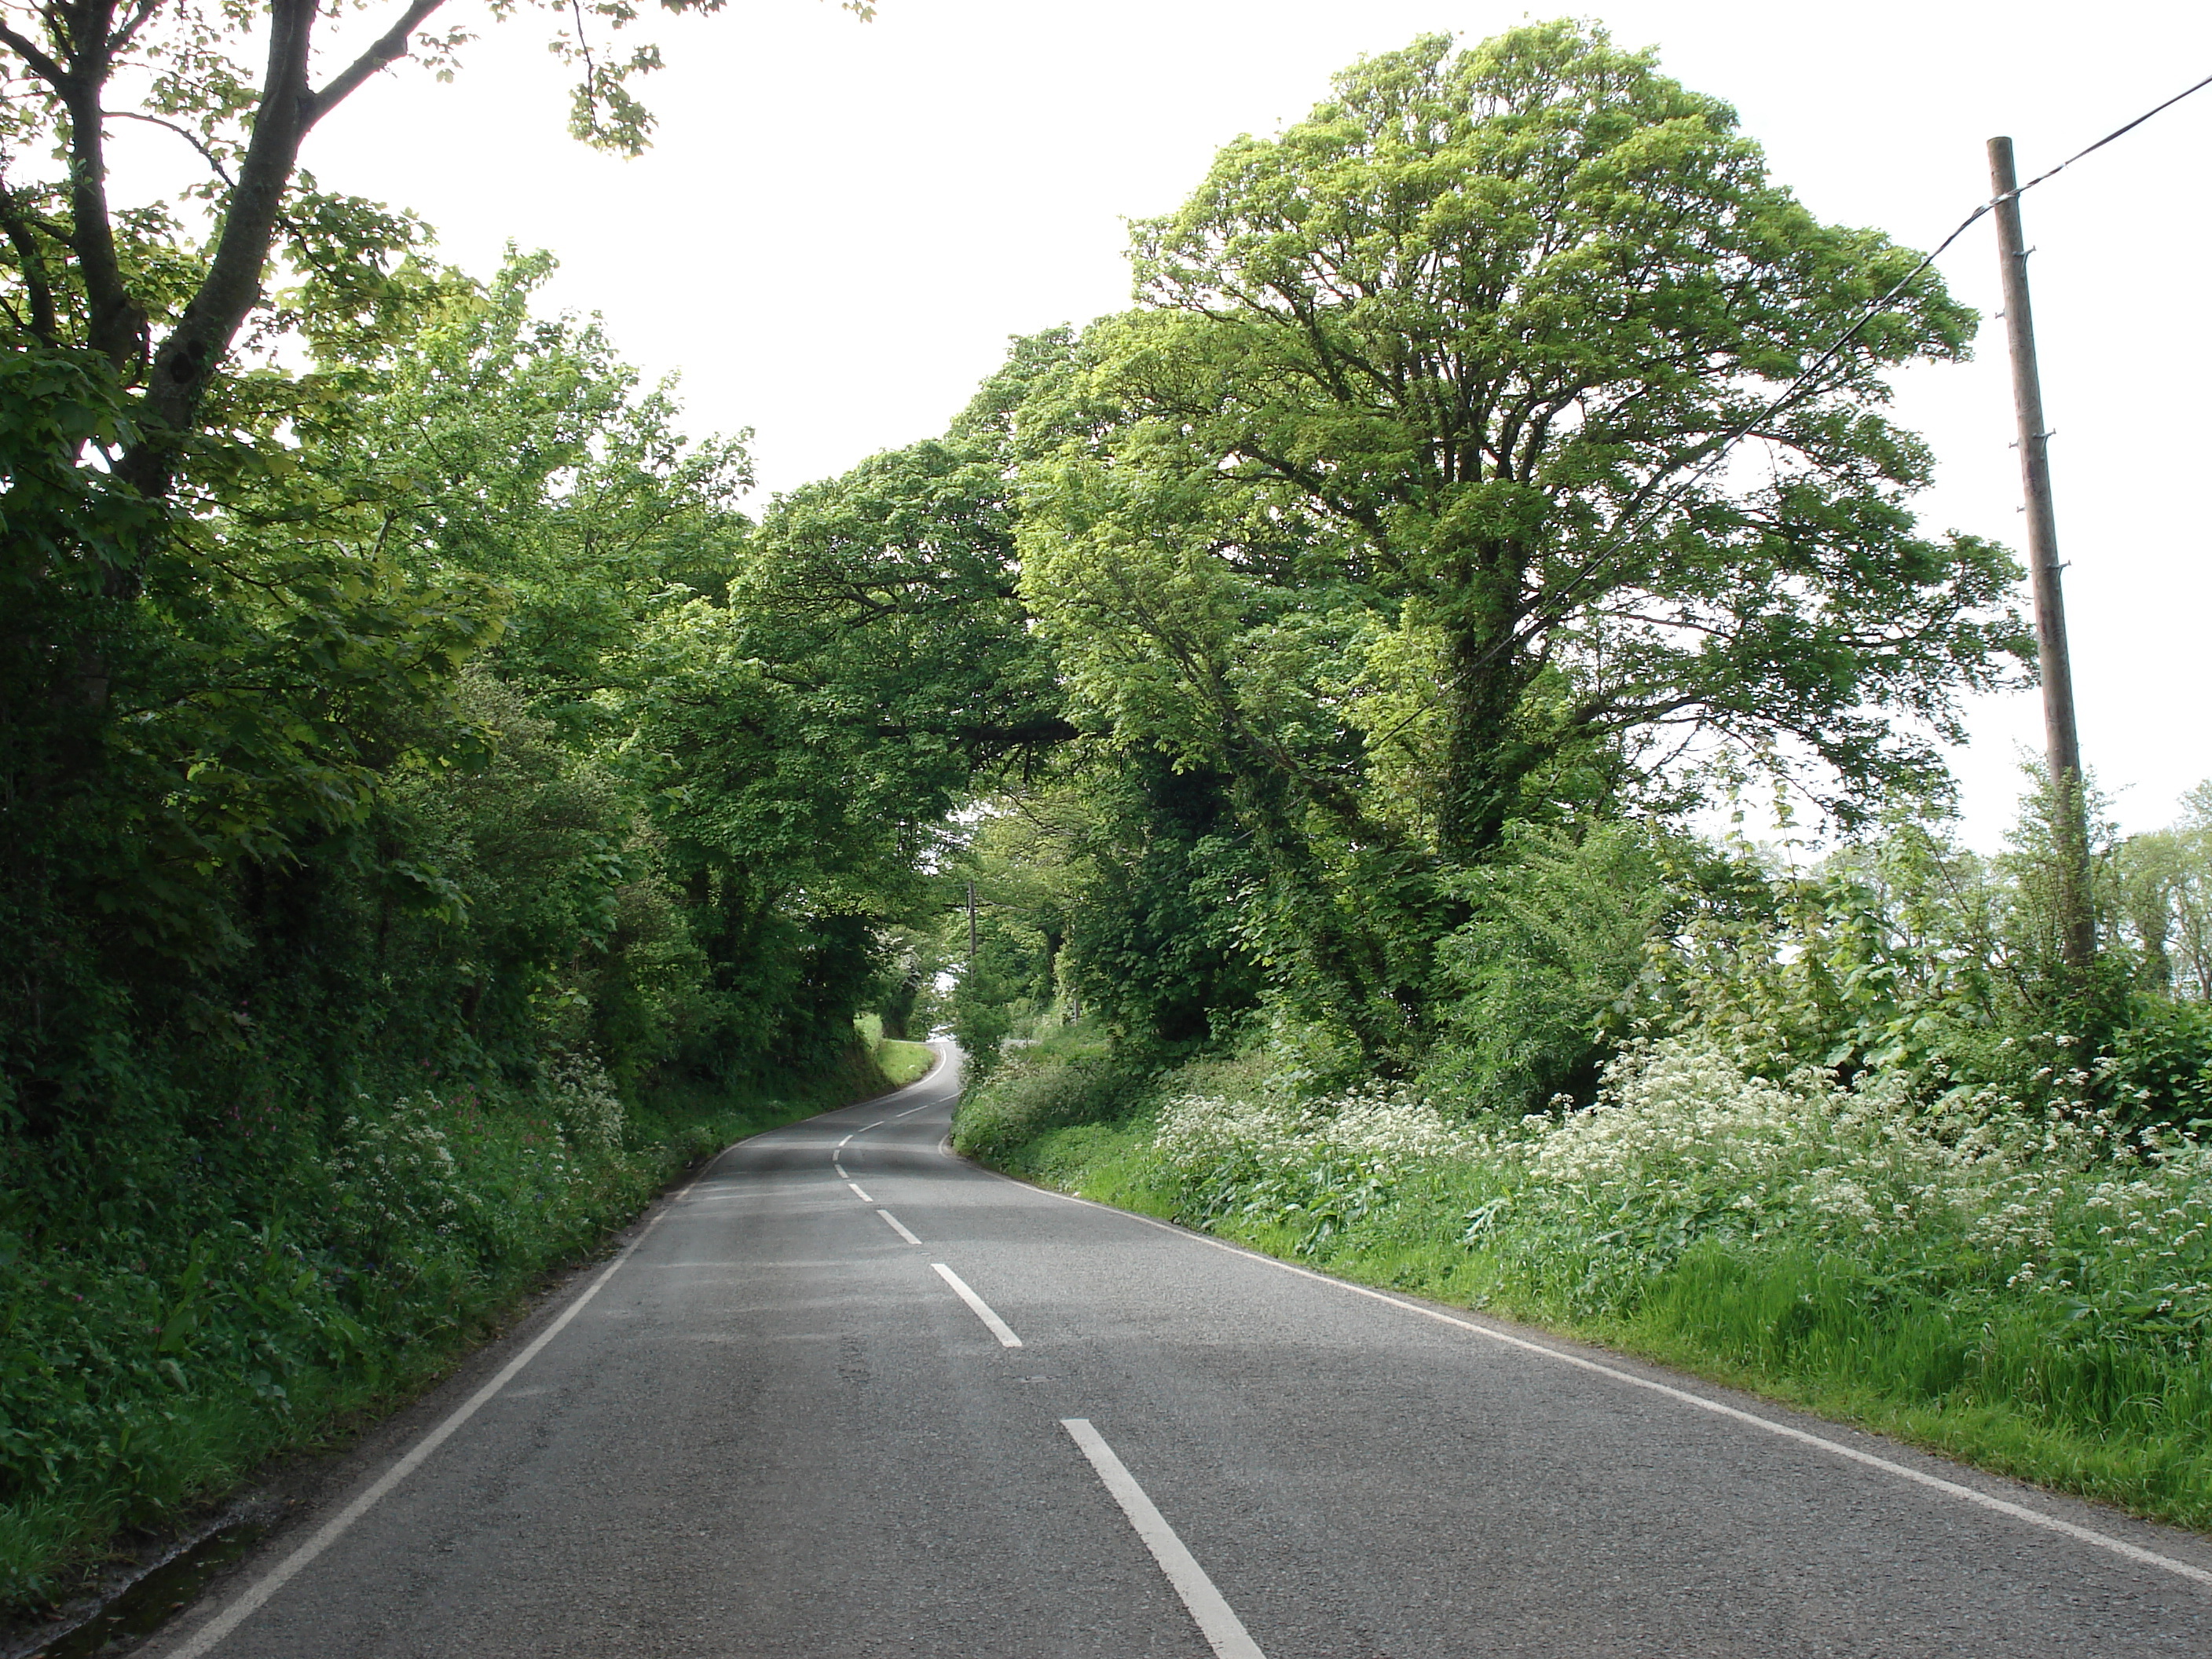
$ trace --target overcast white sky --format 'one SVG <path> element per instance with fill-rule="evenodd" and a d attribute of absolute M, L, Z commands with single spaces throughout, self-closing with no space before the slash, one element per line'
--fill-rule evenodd
<path fill-rule="evenodd" d="M 542 15 L 489 26 L 452 86 L 404 69 L 366 88 L 314 135 L 306 162 L 327 185 L 416 208 L 441 229 L 446 258 L 488 272 L 507 240 L 560 256 L 557 304 L 605 313 L 618 346 L 652 374 L 678 370 L 696 431 L 753 427 L 763 486 L 785 489 L 940 429 L 1015 334 L 1088 318 L 1127 303 L 1121 218 L 1167 210 L 1194 185 L 1221 143 L 1298 118 L 1346 63 L 1437 29 L 1477 39 L 1552 9 L 1465 0 L 885 0 L 872 24 L 818 0 L 733 0 L 723 15 L 655 23 L 671 67 L 646 85 L 661 123 L 655 149 L 636 162 L 598 156 L 565 137 L 565 76 L 544 52 Z M 2203 162 L 2212 146 L 2211 89 L 2026 198 L 2033 276 L 2086 754 L 2130 830 L 2168 822 L 2179 793 L 2212 774 L 2206 719 L 2208 532 L 2199 502 L 2212 372 Z M 2110 0 L 2096 7 L 2018 0 L 1874 0 L 1812 6 L 1766 0 L 1615 0 L 1577 7 L 1629 45 L 1658 46 L 1668 73 L 1735 104 L 1782 179 L 1821 215 L 1930 246 L 1987 192 L 1984 140 L 2009 132 L 2030 173 L 2212 71 L 2212 9 L 2199 0 Z M 1908 376 L 1899 403 L 1942 459 L 1926 520 L 2019 542 L 2017 472 L 2001 335 L 1990 321 L 1978 363 Z M 1976 706 L 1972 744 L 1957 757 L 1971 839 L 1991 846 L 2011 816 L 2018 747 L 2041 744 L 2033 693 Z M 1994 316 L 1996 259 L 1985 220 L 1942 262 L 1954 291 Z"/>

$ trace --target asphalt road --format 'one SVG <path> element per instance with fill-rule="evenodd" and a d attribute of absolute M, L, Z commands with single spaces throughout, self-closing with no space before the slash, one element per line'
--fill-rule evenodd
<path fill-rule="evenodd" d="M 1613 1356 L 1318 1279 L 1188 1234 L 992 1176 L 942 1150 L 955 1081 L 947 1064 L 909 1090 L 743 1142 L 665 1205 L 611 1269 L 597 1269 L 360 1452 L 329 1493 L 180 1613 L 146 1651 L 179 1659 L 873 1656 L 1415 1659 L 1415 1656 L 2212 1655 L 2212 1540 L 2142 1525 Z"/>

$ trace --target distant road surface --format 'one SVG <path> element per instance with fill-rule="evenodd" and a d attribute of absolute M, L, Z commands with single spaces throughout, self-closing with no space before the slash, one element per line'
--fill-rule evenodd
<path fill-rule="evenodd" d="M 669 1659 L 853 1656 L 1428 1659 L 1431 1656 L 2212 1656 L 2212 1542 L 2024 1488 L 1631 1360 L 1320 1279 L 1144 1219 L 1063 1199 L 973 1168 L 944 1151 L 957 1055 L 912 1087 L 742 1142 L 665 1203 L 611 1267 L 595 1268 L 355 1455 L 328 1493 L 183 1610 L 144 1651 L 170 1659 Z"/>

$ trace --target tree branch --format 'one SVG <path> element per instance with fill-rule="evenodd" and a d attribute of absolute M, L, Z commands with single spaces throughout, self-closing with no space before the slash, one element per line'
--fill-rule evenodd
<path fill-rule="evenodd" d="M 107 46 L 111 54 L 119 52 L 127 48 L 144 25 L 160 9 L 162 0 L 138 0 L 131 14 L 121 26 L 112 32 L 107 40 Z"/>
<path fill-rule="evenodd" d="M 441 6 L 443 0 L 413 0 L 399 21 L 321 89 L 309 94 L 302 129 L 311 128 L 327 112 L 347 98 L 372 76 L 409 52 L 410 35 L 417 26 Z"/>
<path fill-rule="evenodd" d="M 38 49 L 38 42 L 26 35 L 20 35 L 0 21 L 0 46 L 4 46 L 22 59 L 34 75 L 59 92 L 69 83 L 69 71 Z"/>
<path fill-rule="evenodd" d="M 276 235 L 283 199 L 295 169 L 308 112 L 307 64 L 318 0 L 274 0 L 270 7 L 268 67 L 247 149 L 229 198 L 210 268 L 175 325 L 155 355 L 146 394 L 149 433 L 125 455 L 120 474 L 148 497 L 166 497 L 173 488 L 174 456 L 240 325 L 260 296 L 262 276 Z"/>
<path fill-rule="evenodd" d="M 30 332 L 46 343 L 54 343 L 58 318 L 51 286 L 32 226 L 21 212 L 15 191 L 0 184 L 0 228 L 17 253 L 31 313 L 27 326 Z"/>
<path fill-rule="evenodd" d="M 70 76 L 61 65 L 27 37 L 3 23 L 0 23 L 0 42 L 15 52 L 33 71 L 59 92 L 65 92 Z"/>
<path fill-rule="evenodd" d="M 120 371 L 144 349 L 146 320 L 123 280 L 108 205 L 101 94 L 113 67 L 106 46 L 112 0 L 89 0 L 70 23 L 71 66 L 58 86 L 70 125 L 70 198 L 72 223 L 71 244 L 88 305 L 87 343 Z"/>
<path fill-rule="evenodd" d="M 161 118 L 137 112 L 102 110 L 102 119 L 131 119 L 157 126 L 181 137 L 199 153 L 222 180 L 234 190 L 237 183 L 217 155 L 198 136 L 179 125 Z"/>

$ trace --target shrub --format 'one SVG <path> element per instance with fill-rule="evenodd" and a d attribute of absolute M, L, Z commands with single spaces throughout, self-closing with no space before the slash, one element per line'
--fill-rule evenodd
<path fill-rule="evenodd" d="M 1050 1128 L 1116 1121 L 1140 1112 L 1150 1103 L 1154 1074 L 1150 1067 L 1083 1048 L 1079 1036 L 1072 1043 L 1023 1052 L 981 1084 L 973 1079 L 957 1110 L 951 1134 L 953 1146 L 963 1154 L 990 1161 Z"/>
<path fill-rule="evenodd" d="M 1624 1030 L 1644 1001 L 1648 946 L 1682 898 L 1669 888 L 1656 838 L 1638 824 L 1598 824 L 1578 840 L 1530 828 L 1516 836 L 1496 862 L 1463 876 L 1460 889 L 1476 913 L 1438 946 L 1438 970 L 1447 1007 L 1437 1041 L 1421 1074 L 1426 1090 L 1474 1111 L 1520 1113 L 1563 1091 L 1587 1097 L 1607 1050 L 1608 1038 Z"/>

